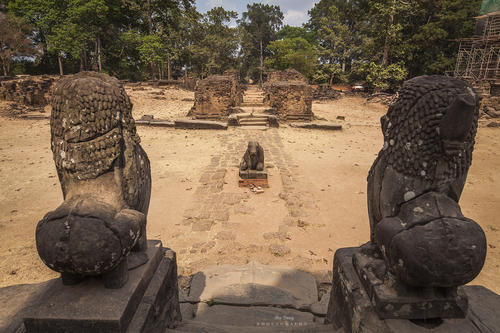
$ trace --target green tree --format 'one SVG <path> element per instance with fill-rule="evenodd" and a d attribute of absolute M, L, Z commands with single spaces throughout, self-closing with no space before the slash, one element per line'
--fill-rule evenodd
<path fill-rule="evenodd" d="M 193 60 L 197 67 L 199 75 L 206 76 L 212 74 L 221 74 L 225 70 L 236 67 L 236 55 L 238 48 L 238 40 L 237 29 L 229 26 L 230 21 L 237 18 L 237 13 L 233 11 L 228 11 L 221 7 L 214 7 L 204 15 L 198 29 L 198 42 L 191 47 Z"/>
<path fill-rule="evenodd" d="M 407 77 L 408 73 L 403 63 L 397 63 L 386 66 L 373 62 L 359 62 L 354 64 L 350 76 L 352 82 L 359 81 L 364 81 L 367 89 L 374 91 L 388 91 L 395 92 Z"/>
<path fill-rule="evenodd" d="M 318 58 L 314 48 L 307 40 L 301 37 L 297 37 L 293 38 L 287 38 L 270 42 L 267 48 L 270 54 L 265 61 L 266 67 L 280 70 L 284 70 L 288 68 L 294 68 L 305 76 L 311 78 L 317 66 Z"/>
<path fill-rule="evenodd" d="M 293 38 L 300 37 L 308 41 L 310 45 L 314 45 L 318 42 L 317 41 L 315 33 L 303 27 L 300 27 L 285 25 L 282 29 L 277 32 L 276 37 L 278 39 Z"/>
<path fill-rule="evenodd" d="M 259 60 L 259 84 L 262 84 L 263 78 L 265 51 L 269 43 L 276 39 L 276 35 L 282 25 L 283 15 L 279 6 L 256 3 L 247 5 L 247 11 L 242 14 L 242 18 L 238 22 L 242 30 L 242 39 L 241 50 L 247 70 L 252 64 L 251 58 L 257 55 Z"/>
<path fill-rule="evenodd" d="M 15 17 L 8 17 L 4 14 L 0 12 L 0 60 L 2 63 L 3 75 L 7 76 L 10 72 L 12 61 L 14 57 L 33 56 L 37 54 L 37 50 L 34 45 L 30 37 L 32 30 L 27 24 L 20 19 Z"/>
<path fill-rule="evenodd" d="M 35 43 L 40 44 L 42 49 L 42 56 L 41 63 L 45 66 L 49 67 L 50 55 L 54 54 L 58 57 L 59 73 L 63 75 L 62 56 L 63 50 L 67 47 L 66 43 L 60 42 L 56 44 L 52 44 L 49 40 L 48 36 L 57 34 L 57 30 L 62 30 L 67 19 L 66 9 L 67 10 L 68 1 L 45 0 L 29 1 L 31 0 L 13 0 L 8 3 L 7 8 L 10 13 L 22 18 L 30 24 L 34 29 L 34 39 Z M 72 42 L 72 38 L 68 37 L 65 42 Z"/>

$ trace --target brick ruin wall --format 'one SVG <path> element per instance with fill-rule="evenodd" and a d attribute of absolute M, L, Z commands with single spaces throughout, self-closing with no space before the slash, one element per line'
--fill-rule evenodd
<path fill-rule="evenodd" d="M 195 102 L 193 107 L 187 115 L 200 119 L 219 119 L 228 116 L 229 110 L 240 105 L 243 99 L 242 90 L 237 75 L 216 75 L 210 76 L 205 79 L 198 81 L 195 91 Z"/>
<path fill-rule="evenodd" d="M 500 81 L 484 81 L 480 82 L 468 81 L 473 86 L 475 90 L 481 98 L 481 116 L 484 116 L 494 118 L 500 118 Z"/>
<path fill-rule="evenodd" d="M 268 80 L 264 86 L 265 96 L 266 101 L 276 112 L 279 119 L 284 120 L 312 120 L 313 115 L 312 110 L 313 91 L 306 78 L 296 70 L 292 69 L 288 69 L 284 71 L 277 71 L 269 73 Z"/>
<path fill-rule="evenodd" d="M 312 110 L 312 89 L 309 84 L 299 81 L 290 81 L 288 82 L 283 81 L 279 82 L 272 82 L 267 88 L 269 103 L 272 108 L 275 109 L 277 117 L 282 120 L 312 120 L 313 115 Z"/>
<path fill-rule="evenodd" d="M 10 101 L 34 107 L 43 107 L 49 104 L 51 97 L 54 84 L 58 79 L 58 76 L 40 75 L 42 76 L 12 77 L 4 77 L 0 78 L 0 100 Z"/>
<path fill-rule="evenodd" d="M 299 72 L 297 70 L 293 69 L 287 69 L 283 71 L 274 71 L 269 73 L 268 76 L 267 84 L 270 84 L 274 82 L 293 81 L 300 81 L 306 83 L 308 83 L 307 79 Z"/>

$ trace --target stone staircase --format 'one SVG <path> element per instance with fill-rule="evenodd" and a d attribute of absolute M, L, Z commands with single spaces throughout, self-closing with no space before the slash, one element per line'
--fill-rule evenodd
<path fill-rule="evenodd" d="M 265 95 L 264 91 L 257 86 L 255 85 L 249 85 L 246 90 L 243 97 L 243 102 L 241 106 L 242 108 L 255 107 L 265 107 L 264 101 Z"/>
<path fill-rule="evenodd" d="M 265 95 L 263 90 L 255 85 L 249 85 L 243 97 L 243 102 L 240 107 L 243 113 L 231 115 L 229 121 L 229 125 L 245 127 L 251 129 L 265 129 L 268 127 L 278 127 L 278 123 L 276 117 L 272 115 L 265 114 L 265 111 L 270 108 L 264 102 Z"/>

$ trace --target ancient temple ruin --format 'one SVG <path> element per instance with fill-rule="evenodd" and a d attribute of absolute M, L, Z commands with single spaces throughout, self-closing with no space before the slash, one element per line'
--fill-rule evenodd
<path fill-rule="evenodd" d="M 294 69 L 288 69 L 284 71 L 271 72 L 268 76 L 269 80 L 264 86 L 266 100 L 273 109 L 280 120 L 312 120 L 313 115 L 312 110 L 312 89 L 304 76 Z"/>
<path fill-rule="evenodd" d="M 195 104 L 187 115 L 198 119 L 218 119 L 226 117 L 230 114 L 232 109 L 238 106 L 242 103 L 243 96 L 237 73 L 228 71 L 221 75 L 213 75 L 199 81 L 196 86 L 195 93 Z"/>
<path fill-rule="evenodd" d="M 58 78 L 57 76 L 42 75 L 40 76 L 12 77 L 0 77 L 0 100 L 10 101 L 30 106 L 38 107 L 42 107 L 49 104 L 54 84 Z"/>
<path fill-rule="evenodd" d="M 500 111 L 500 4 L 494 2 L 490 0 L 484 0 L 483 5 L 481 9 L 480 16 L 476 17 L 476 28 L 473 37 L 461 39 L 456 65 L 454 72 L 454 76 L 468 81 L 475 89 L 482 99 L 482 107 L 493 107 L 496 111 Z"/>

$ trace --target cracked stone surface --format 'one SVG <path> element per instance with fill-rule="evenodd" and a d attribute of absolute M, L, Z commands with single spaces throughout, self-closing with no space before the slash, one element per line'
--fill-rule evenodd
<path fill-rule="evenodd" d="M 311 274 L 288 267 L 270 266 L 263 265 L 257 262 L 252 262 L 242 267 L 227 265 L 216 266 L 195 274 L 192 279 L 189 294 L 187 298 L 188 302 L 212 302 L 226 304 L 253 306 L 275 306 L 299 309 L 309 310 L 312 304 L 318 302 L 318 293 L 315 279 Z"/>

